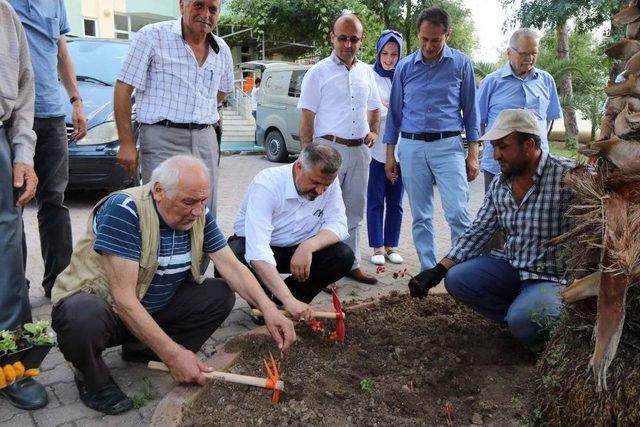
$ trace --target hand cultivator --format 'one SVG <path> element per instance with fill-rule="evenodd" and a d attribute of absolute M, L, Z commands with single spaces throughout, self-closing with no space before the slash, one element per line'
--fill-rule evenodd
<path fill-rule="evenodd" d="M 8 364 L 0 369 L 0 389 L 1 389 L 24 377 L 33 377 L 39 375 L 40 372 L 39 369 L 25 369 L 24 365 L 19 361 L 12 364 Z"/>
<path fill-rule="evenodd" d="M 228 382 L 253 386 L 268 389 L 273 391 L 272 398 L 272 402 L 277 403 L 279 402 L 281 392 L 284 390 L 284 383 L 280 378 L 279 367 L 271 353 L 269 353 L 270 359 L 270 363 L 265 359 L 263 359 L 268 378 L 263 378 L 229 373 L 217 371 L 203 373 L 207 378 L 212 379 L 223 380 Z M 170 371 L 168 367 L 163 362 L 149 361 L 148 367 L 155 370 Z"/>
<path fill-rule="evenodd" d="M 336 330 L 329 335 L 329 341 L 338 341 L 344 343 L 346 333 L 345 318 L 345 314 L 342 310 L 342 304 L 334 288 L 332 288 L 332 300 L 335 312 L 319 311 L 314 312 L 317 319 L 336 319 Z M 315 332 L 324 332 L 325 328 L 323 322 L 315 320 L 310 323 L 311 329 Z M 262 316 L 262 311 L 253 308 L 251 312 L 253 316 Z M 285 316 L 291 317 L 291 314 L 285 311 L 282 311 Z"/>

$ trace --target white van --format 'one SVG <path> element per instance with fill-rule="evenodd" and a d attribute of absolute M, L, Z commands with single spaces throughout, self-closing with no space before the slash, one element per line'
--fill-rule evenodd
<path fill-rule="evenodd" d="M 270 161 L 277 162 L 286 161 L 289 155 L 301 152 L 299 132 L 301 114 L 297 107 L 302 82 L 304 75 L 311 65 L 303 65 L 284 63 L 274 63 L 266 65 L 262 73 L 260 91 L 256 113 L 256 145 L 264 146 L 267 157 Z"/>

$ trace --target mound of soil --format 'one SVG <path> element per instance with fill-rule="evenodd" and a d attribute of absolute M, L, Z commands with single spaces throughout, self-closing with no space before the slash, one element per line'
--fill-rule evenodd
<path fill-rule="evenodd" d="M 535 375 L 534 357 L 515 342 L 504 329 L 483 319 L 446 295 L 436 295 L 420 300 L 403 295 L 391 294 L 374 305 L 346 313 L 347 336 L 345 344 L 330 344 L 306 325 L 298 326 L 298 341 L 285 355 L 281 365 L 285 389 L 279 404 L 270 403 L 271 391 L 213 380 L 185 410 L 183 425 L 266 425 L 270 426 L 299 425 L 393 425 L 398 426 L 464 424 L 518 425 L 524 423 L 532 391 L 530 385 Z M 224 349 L 243 353 L 231 372 L 266 377 L 261 359 L 271 351 L 277 355 L 277 349 L 269 336 L 252 336 L 230 341 Z"/>

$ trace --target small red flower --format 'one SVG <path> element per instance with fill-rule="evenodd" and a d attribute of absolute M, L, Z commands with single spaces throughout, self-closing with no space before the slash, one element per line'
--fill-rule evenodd
<path fill-rule="evenodd" d="M 315 320 L 313 320 L 310 324 L 311 330 L 314 332 L 323 332 L 325 328 L 323 322 Z"/>

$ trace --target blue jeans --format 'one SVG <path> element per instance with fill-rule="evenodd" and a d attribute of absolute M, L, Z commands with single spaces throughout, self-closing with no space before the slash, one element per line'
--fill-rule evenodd
<path fill-rule="evenodd" d="M 466 172 L 465 153 L 461 137 L 457 136 L 429 142 L 401 138 L 398 154 L 402 171 L 403 183 L 407 192 L 413 217 L 412 231 L 414 242 L 422 270 L 432 268 L 436 263 L 436 252 L 433 223 L 433 185 L 434 179 L 439 189 L 445 218 L 450 226 L 452 245 L 471 222 L 468 210 L 469 188 Z"/>
<path fill-rule="evenodd" d="M 373 248 L 386 247 L 398 247 L 403 211 L 402 205 L 403 187 L 401 178 L 394 185 L 387 179 L 385 173 L 385 164 L 372 159 L 369 168 L 369 176 L 367 194 L 367 205 L 366 209 L 369 246 Z M 385 203 L 386 205 L 386 216 L 385 213 Z"/>
<path fill-rule="evenodd" d="M 479 313 L 483 316 L 497 322 L 506 322 L 511 334 L 525 345 L 535 345 L 548 338 L 549 327 L 559 316 L 562 303 L 560 292 L 564 286 L 556 282 L 532 279 L 521 281 L 517 269 L 513 268 L 508 261 L 486 256 L 481 256 L 456 265 L 450 269 L 445 278 L 445 286 L 450 295 Z"/>
<path fill-rule="evenodd" d="M 24 272 L 23 254 L 22 209 L 15 206 L 13 180 L 12 151 L 5 133 L 5 129 L 0 125 L 0 329 L 14 329 L 26 322 L 31 321 L 31 314 L 27 284 Z"/>

